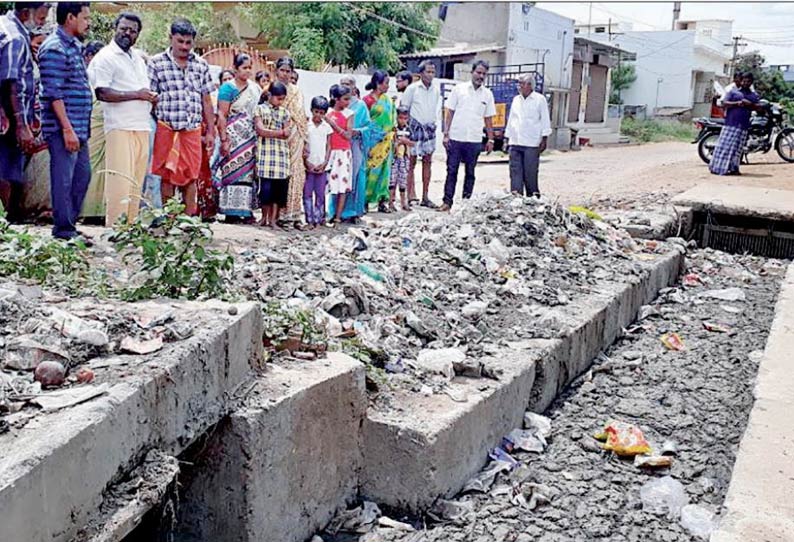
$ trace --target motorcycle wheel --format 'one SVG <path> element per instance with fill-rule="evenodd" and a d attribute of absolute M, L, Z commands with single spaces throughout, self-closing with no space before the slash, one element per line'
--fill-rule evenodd
<path fill-rule="evenodd" d="M 775 148 L 779 156 L 785 161 L 790 163 L 794 163 L 794 128 L 784 128 L 778 135 L 775 142 Z"/>
<path fill-rule="evenodd" d="M 705 163 L 709 165 L 719 138 L 719 132 L 714 132 L 708 134 L 701 139 L 698 145 L 698 153 L 701 159 Z"/>

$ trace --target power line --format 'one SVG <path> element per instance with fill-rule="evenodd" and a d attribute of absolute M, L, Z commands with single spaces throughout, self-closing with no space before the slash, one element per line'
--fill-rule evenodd
<path fill-rule="evenodd" d="M 383 22 L 388 23 L 400 28 L 434 40 L 444 41 L 453 45 L 457 43 L 439 36 L 434 36 L 428 33 L 387 18 L 368 10 L 353 3 L 348 2 L 346 5 L 358 11 L 366 14 Z"/>

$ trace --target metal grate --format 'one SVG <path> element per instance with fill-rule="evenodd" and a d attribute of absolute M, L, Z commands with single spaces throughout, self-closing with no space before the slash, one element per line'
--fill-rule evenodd
<path fill-rule="evenodd" d="M 697 240 L 701 246 L 732 253 L 748 253 L 764 257 L 788 259 L 794 259 L 794 233 L 787 231 L 779 231 L 783 229 L 790 229 L 791 224 L 769 220 L 762 221 L 754 220 L 753 227 L 742 227 L 735 225 L 717 224 L 714 216 L 709 213 L 704 216 L 705 220 L 696 220 L 694 233 Z M 736 222 L 737 216 L 731 222 Z"/>

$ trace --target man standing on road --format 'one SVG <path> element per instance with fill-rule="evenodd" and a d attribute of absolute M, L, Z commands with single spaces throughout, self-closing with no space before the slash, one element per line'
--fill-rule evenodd
<path fill-rule="evenodd" d="M 402 105 L 408 108 L 410 113 L 409 125 L 410 139 L 416 143 L 410 150 L 410 165 L 408 181 L 407 185 L 409 204 L 420 203 L 416 197 L 415 178 L 416 161 L 421 157 L 422 165 L 422 195 L 421 206 L 435 209 L 436 205 L 429 199 L 429 188 L 431 176 L 432 159 L 436 144 L 436 130 L 441 104 L 441 94 L 437 84 L 433 84 L 436 71 L 435 65 L 431 61 L 425 60 L 419 64 L 419 70 L 420 80 L 413 83 L 407 88 L 402 99 Z"/>
<path fill-rule="evenodd" d="M 533 91 L 534 77 L 531 73 L 519 76 L 519 93 L 513 99 L 505 132 L 506 144 L 509 140 L 509 164 L 511 184 L 511 192 L 518 195 L 540 196 L 538 180 L 539 156 L 546 150 L 548 137 L 551 133 L 549 112 L 546 98 L 541 94 Z"/>
<path fill-rule="evenodd" d="M 206 127 L 203 143 L 210 156 L 214 147 L 215 131 L 213 104 L 210 96 L 214 88 L 208 64 L 192 52 L 196 31 L 194 26 L 187 20 L 179 19 L 171 24 L 169 49 L 152 57 L 148 66 L 150 90 L 159 96 L 154 112 L 157 119 L 152 166 L 152 173 L 161 177 L 163 203 L 173 197 L 177 188 L 181 189 L 187 215 L 198 216 L 197 184 L 202 162 L 202 117 Z"/>
<path fill-rule="evenodd" d="M 50 4 L 42 2 L 16 2 L 15 9 L 0 17 L 0 201 L 7 212 L 9 221 L 16 222 L 21 221 L 22 185 L 25 154 L 31 154 L 36 144 L 33 132 L 36 93 L 34 73 L 34 62 L 29 31 L 44 24 L 49 11 Z"/>
<path fill-rule="evenodd" d="M 58 2 L 56 9 L 57 30 L 45 39 L 39 52 L 42 99 L 42 128 L 50 153 L 50 180 L 53 217 L 53 237 L 69 240 L 81 237 L 75 225 L 90 182 L 91 172 L 88 145 L 92 107 L 92 98 L 83 57 L 81 41 L 87 35 L 90 24 L 90 10 L 88 2 Z M 88 244 L 87 239 L 80 239 Z"/>
<path fill-rule="evenodd" d="M 750 126 L 751 112 L 758 108 L 759 96 L 751 90 L 754 78 L 750 72 L 741 75 L 740 88 L 729 91 L 723 98 L 723 104 L 726 109 L 725 123 L 722 129 L 709 166 L 710 172 L 716 175 L 740 175 L 739 169 Z"/>
<path fill-rule="evenodd" d="M 102 104 L 106 138 L 105 167 L 108 171 L 104 189 L 106 225 L 111 226 L 123 215 L 131 222 L 137 216 L 144 182 L 148 167 L 151 107 L 157 102 L 157 95 L 150 90 L 146 64 L 141 54 L 133 47 L 142 28 L 140 17 L 131 13 L 122 13 L 116 18 L 114 39 L 95 56 L 88 69 L 89 76 L 97 98 Z"/>
<path fill-rule="evenodd" d="M 447 150 L 447 175 L 444 192 L 444 203 L 438 210 L 444 212 L 451 210 L 453 202 L 460 162 L 464 162 L 465 172 L 463 194 L 463 199 L 469 199 L 473 192 L 475 181 L 475 167 L 482 148 L 482 133 L 484 120 L 487 135 L 486 152 L 490 153 L 493 149 L 493 118 L 496 113 L 494 98 L 492 92 L 483 85 L 489 69 L 489 63 L 480 59 L 473 64 L 471 82 L 456 85 L 446 102 L 446 117 L 444 133 L 444 145 Z"/>

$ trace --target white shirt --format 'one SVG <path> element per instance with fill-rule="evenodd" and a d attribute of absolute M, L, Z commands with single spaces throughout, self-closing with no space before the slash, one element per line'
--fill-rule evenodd
<path fill-rule="evenodd" d="M 440 89 L 434 81 L 429 88 L 425 86 L 423 82 L 420 80 L 409 85 L 401 99 L 401 105 L 409 108 L 411 118 L 423 125 L 437 122 L 440 116 L 441 96 Z"/>
<path fill-rule="evenodd" d="M 505 137 L 509 139 L 510 145 L 515 145 L 531 147 L 538 147 L 543 137 L 551 134 L 550 120 L 547 99 L 541 94 L 534 91 L 525 98 L 520 93 L 514 97 L 511 105 L 508 122 L 505 131 Z"/>
<path fill-rule="evenodd" d="M 333 133 L 333 129 L 326 121 L 322 121 L 318 127 L 313 121 L 309 119 L 307 132 L 309 155 L 307 160 L 309 164 L 316 166 L 323 164 L 326 158 L 328 136 Z"/>
<path fill-rule="evenodd" d="M 109 44 L 100 50 L 93 59 L 87 70 L 90 83 L 93 89 L 100 88 L 108 88 L 118 91 L 134 91 L 150 87 L 146 64 L 139 51 L 132 49 L 127 53 L 123 51 L 113 39 Z M 139 131 L 151 131 L 150 117 L 152 104 L 144 100 L 134 100 L 115 103 L 101 101 L 104 117 L 104 133 L 114 130 Z"/>
<path fill-rule="evenodd" d="M 449 135 L 451 140 L 462 142 L 481 142 L 483 136 L 484 118 L 493 117 L 496 113 L 494 98 L 492 92 L 483 85 L 475 90 L 472 82 L 457 84 L 452 91 L 446 103 L 446 108 L 455 112 L 450 128 Z"/>

